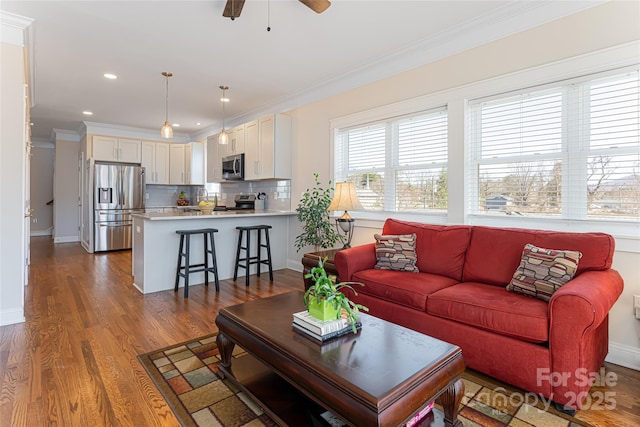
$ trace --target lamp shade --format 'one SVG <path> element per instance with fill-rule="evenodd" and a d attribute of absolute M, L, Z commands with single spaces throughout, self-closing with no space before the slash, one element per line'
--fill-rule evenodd
<path fill-rule="evenodd" d="M 336 187 L 332 201 L 328 208 L 329 211 L 346 210 L 344 211 L 353 210 L 359 210 L 363 208 L 357 196 L 354 183 L 350 182 L 336 182 Z"/>

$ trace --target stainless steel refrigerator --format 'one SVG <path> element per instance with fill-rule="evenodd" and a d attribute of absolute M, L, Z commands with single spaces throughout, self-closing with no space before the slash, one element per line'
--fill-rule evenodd
<path fill-rule="evenodd" d="M 144 213 L 145 171 L 143 166 L 125 164 L 112 164 L 96 162 L 94 166 L 94 248 L 94 252 L 124 249 L 129 249 L 132 245 L 132 213 Z"/>

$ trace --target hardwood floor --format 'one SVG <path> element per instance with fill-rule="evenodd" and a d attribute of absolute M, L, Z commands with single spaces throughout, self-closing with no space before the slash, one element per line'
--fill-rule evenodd
<path fill-rule="evenodd" d="M 289 270 L 274 271 L 274 282 L 252 278 L 252 285 L 246 289 L 244 282 L 220 281 L 221 292 L 215 293 L 215 287 L 192 286 L 189 300 L 183 299 L 182 292 L 165 291 L 143 296 L 132 285 L 130 251 L 90 255 L 79 244 L 71 243 L 54 245 L 48 237 L 32 238 L 32 263 L 30 269 L 30 282 L 25 297 L 26 323 L 0 327 L 0 426 L 175 426 L 179 424 L 136 358 L 140 354 L 216 331 L 214 320 L 220 307 L 296 289 L 304 289 L 301 273 Z M 579 411 L 578 418 L 598 426 L 640 426 L 640 372 L 608 364 L 607 369 L 619 376 L 616 385 L 591 390 L 614 393 L 615 409 Z"/>
<path fill-rule="evenodd" d="M 79 244 L 71 243 L 53 245 L 48 237 L 32 238 L 32 261 L 30 269 L 30 281 L 25 298 L 26 323 L 0 327 L 0 426 L 84 426 L 95 425 L 118 426 L 175 426 L 179 424 L 136 358 L 140 354 L 216 331 L 215 320 L 219 308 L 262 297 L 303 288 L 301 273 L 290 270 L 275 271 L 273 284 L 264 273 L 264 280 L 253 280 L 247 289 L 243 282 L 221 281 L 219 294 L 211 283 L 207 289 L 204 285 L 190 287 L 190 298 L 185 300 L 182 292 L 165 291 L 144 296 L 132 286 L 131 253 L 127 251 L 88 255 Z"/>

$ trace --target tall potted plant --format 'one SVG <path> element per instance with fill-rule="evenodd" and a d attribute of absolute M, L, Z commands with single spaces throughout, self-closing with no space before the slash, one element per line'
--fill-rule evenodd
<path fill-rule="evenodd" d="M 316 252 L 323 248 L 333 247 L 339 238 L 330 218 L 330 214 L 327 209 L 331 202 L 333 189 L 329 180 L 329 188 L 323 188 L 318 178 L 318 174 L 314 172 L 315 187 L 306 190 L 296 209 L 298 219 L 302 225 L 302 233 L 295 238 L 295 246 L 298 251 L 307 246 L 314 246 Z"/>

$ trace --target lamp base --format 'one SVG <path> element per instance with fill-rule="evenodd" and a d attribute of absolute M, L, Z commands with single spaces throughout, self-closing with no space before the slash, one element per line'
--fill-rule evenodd
<path fill-rule="evenodd" d="M 340 239 L 343 244 L 343 250 L 351 247 L 350 243 L 352 239 L 354 226 L 354 219 L 346 212 L 340 217 L 336 219 L 336 230 Z M 344 233 L 344 238 L 343 236 L 340 232 Z"/>

